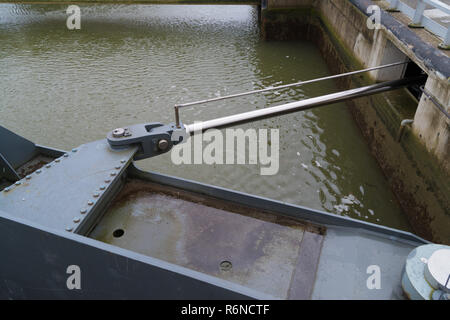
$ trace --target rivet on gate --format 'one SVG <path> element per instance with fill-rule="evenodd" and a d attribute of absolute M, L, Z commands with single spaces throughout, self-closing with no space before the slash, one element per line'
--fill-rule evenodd
<path fill-rule="evenodd" d="M 69 156 L 66 152 L 64 155 L 64 157 L 68 157 Z"/>
<path fill-rule="evenodd" d="M 27 175 L 26 178 L 28 180 L 29 180 L 33 177 L 31 175 Z"/>
<path fill-rule="evenodd" d="M 72 232 L 73 228 L 69 226 L 65 228 L 65 230 L 70 232 L 71 230 Z"/>
<path fill-rule="evenodd" d="M 46 168 L 50 168 L 51 166 L 52 165 L 48 164 L 47 163 Z"/>
<path fill-rule="evenodd" d="M 4 192 L 8 192 L 10 189 L 11 188 L 7 187 L 4 189 Z"/>
<path fill-rule="evenodd" d="M 109 179 L 105 179 L 105 182 L 108 183 L 112 180 Z"/>
<path fill-rule="evenodd" d="M 115 169 L 119 170 L 121 167 L 122 166 L 116 166 Z"/>
<path fill-rule="evenodd" d="M 90 206 L 94 204 L 94 202 L 90 200 L 89 202 L 88 200 L 88 205 L 90 205 Z"/>
<path fill-rule="evenodd" d="M 105 190 L 106 186 L 102 185 L 102 187 L 101 185 L 99 189 L 101 190 Z"/>
<path fill-rule="evenodd" d="M 123 159 L 119 162 L 124 163 L 127 161 L 124 159 Z"/>
<path fill-rule="evenodd" d="M 74 219 L 73 217 L 73 222 L 76 223 L 80 222 L 80 218 L 79 217 L 75 217 Z"/>
<path fill-rule="evenodd" d="M 114 172 L 111 172 L 110 175 L 112 176 L 114 176 L 118 173 Z"/>
<path fill-rule="evenodd" d="M 60 162 L 60 159 L 55 159 L 55 162 L 58 163 Z"/>
<path fill-rule="evenodd" d="M 17 185 L 21 185 L 21 183 L 22 182 L 18 181 L 14 184 Z"/>
<path fill-rule="evenodd" d="M 80 210 L 81 215 L 82 214 L 85 214 L 87 211 L 88 210 L 84 208 Z"/>
<path fill-rule="evenodd" d="M 96 198 L 99 197 L 100 194 L 98 193 L 94 193 L 93 196 L 94 197 Z"/>
<path fill-rule="evenodd" d="M 39 169 L 35 172 L 38 174 L 39 174 L 43 171 L 40 169 Z"/>
<path fill-rule="evenodd" d="M 78 151 L 77 149 L 72 149 L 72 153 L 73 151 L 74 153 Z"/>

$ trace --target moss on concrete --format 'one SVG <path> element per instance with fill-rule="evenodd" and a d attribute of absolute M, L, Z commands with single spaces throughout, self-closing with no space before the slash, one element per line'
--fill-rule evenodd
<path fill-rule="evenodd" d="M 222 4 L 231 4 L 259 5 L 261 1 L 243 0 L 47 0 L 22 0 L 18 1 L 10 0 L 0 0 L 0 3 L 28 4 L 213 4 L 217 5 Z"/>
<path fill-rule="evenodd" d="M 401 120 L 414 118 L 418 102 L 405 88 L 393 91 L 356 99 L 347 103 L 373 154 L 383 171 L 416 234 L 433 241 L 449 244 L 450 240 L 450 191 L 449 178 L 439 166 L 439 161 L 425 149 L 423 145 L 410 129 L 406 129 L 400 142 L 396 142 Z M 297 8 L 295 9 L 285 9 L 265 10 L 262 15 L 262 34 L 266 39 L 287 40 L 299 39 L 312 41 L 317 45 L 333 74 L 341 73 L 364 68 L 363 64 L 355 56 L 325 16 L 312 8 Z M 371 84 L 376 81 L 367 73 L 355 76 L 342 78 L 336 81 L 339 88 L 344 89 Z"/>

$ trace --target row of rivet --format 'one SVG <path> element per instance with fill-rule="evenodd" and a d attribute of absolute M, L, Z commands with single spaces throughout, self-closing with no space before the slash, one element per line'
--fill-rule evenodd
<path fill-rule="evenodd" d="M 11 185 L 10 187 L 7 187 L 2 191 L 6 192 L 10 191 L 12 189 Z M 17 186 L 21 185 L 23 179 L 20 180 L 14 183 Z M 25 180 L 31 180 L 32 176 L 33 175 L 27 175 L 25 178 Z M 38 174 L 42 173 L 42 169 L 38 169 L 34 172 L 37 174 Z M 49 163 L 44 166 L 47 168 L 51 168 L 51 163 Z M 53 162 L 58 163 L 60 162 L 60 158 L 58 158 L 53 161 Z M 68 154 L 66 153 L 65 152 L 64 157 L 68 157 Z"/>
<path fill-rule="evenodd" d="M 69 154 L 67 153 L 63 153 L 65 154 L 61 157 L 54 160 L 53 162 L 58 163 L 62 160 L 61 159 L 69 157 Z M 34 172 L 37 174 L 38 174 L 42 173 L 42 169 L 38 169 Z M 32 177 L 32 175 L 28 175 L 24 178 L 29 181 Z M 11 190 L 11 187 L 7 187 L 2 191 L 7 192 Z M 22 184 L 22 182 L 20 181 L 18 181 L 14 184 L 18 186 Z M 44 166 L 47 168 L 51 168 L 51 163 L 49 163 Z M 69 227 L 66 228 L 67 231 L 71 231 L 73 229 Z M 72 152 L 77 152 L 77 149 L 73 149 Z M 76 219 L 75 217 L 74 222 Z M 80 220 L 78 219 L 79 220 L 75 222 L 77 222 Z"/>
<path fill-rule="evenodd" d="M 84 215 L 87 213 L 90 207 L 93 207 L 94 203 L 94 201 L 89 199 L 87 203 L 88 207 L 88 208 L 82 208 L 80 211 L 81 214 Z M 78 223 L 82 220 L 78 216 L 73 218 L 73 223 Z M 96 198 L 100 197 L 100 192 L 95 192 L 94 191 L 93 197 Z M 67 226 L 65 230 L 70 232 L 74 230 L 72 226 Z M 99 188 L 100 191 L 102 191 L 106 190 L 106 186 L 102 184 Z M 106 183 L 110 183 L 111 179 L 108 177 L 103 181 Z M 121 165 L 117 165 L 114 169 L 119 170 L 123 167 Z M 110 175 L 112 176 L 116 176 L 118 172 L 111 172 Z M 123 163 L 121 164 L 126 163 L 126 159 L 123 159 L 119 162 Z M 76 153 L 76 149 L 75 151 L 71 150 Z"/>

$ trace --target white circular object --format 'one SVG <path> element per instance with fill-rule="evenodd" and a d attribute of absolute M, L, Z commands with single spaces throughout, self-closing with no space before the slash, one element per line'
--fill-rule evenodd
<path fill-rule="evenodd" d="M 125 131 L 123 128 L 115 128 L 117 129 L 113 130 L 112 135 L 113 133 L 113 137 L 117 137 L 115 138 L 122 137 L 124 135 Z"/>
<path fill-rule="evenodd" d="M 433 253 L 428 260 L 424 273 L 426 279 L 431 286 L 436 289 L 439 289 L 445 292 L 450 293 L 450 249 L 440 249 L 433 252 Z"/>

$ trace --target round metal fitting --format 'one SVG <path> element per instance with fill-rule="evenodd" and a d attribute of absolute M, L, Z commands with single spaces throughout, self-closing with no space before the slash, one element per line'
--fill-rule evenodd
<path fill-rule="evenodd" d="M 224 260 L 226 261 L 222 261 L 219 266 L 222 271 L 228 271 L 232 269 L 232 263 L 230 261 Z"/>
<path fill-rule="evenodd" d="M 162 151 L 167 149 L 169 145 L 168 141 L 166 139 L 162 139 L 158 141 L 158 146 L 159 150 L 163 150 Z"/>
<path fill-rule="evenodd" d="M 98 193 L 94 193 L 93 196 L 95 198 L 99 197 L 100 194 Z"/>
<path fill-rule="evenodd" d="M 80 210 L 81 215 L 82 214 L 86 214 L 87 213 L 87 209 L 85 208 L 84 208 Z"/>
<path fill-rule="evenodd" d="M 64 229 L 69 232 L 73 230 L 73 228 L 69 226 Z"/>
<path fill-rule="evenodd" d="M 125 130 L 124 128 L 117 128 L 112 131 L 112 134 L 114 138 L 119 138 L 124 136 Z"/>
<path fill-rule="evenodd" d="M 408 256 L 403 271 L 401 283 L 403 291 L 408 298 L 412 300 L 416 300 L 445 299 L 450 291 L 450 246 L 435 244 L 427 244 L 414 248 Z M 435 296 L 432 294 L 436 291 L 441 291 Z"/>
<path fill-rule="evenodd" d="M 43 171 L 40 169 L 39 169 L 35 172 L 38 174 L 39 174 Z"/>
<path fill-rule="evenodd" d="M 75 217 L 74 219 L 73 217 L 73 222 L 76 223 L 80 222 L 81 219 L 79 217 Z"/>
<path fill-rule="evenodd" d="M 102 187 L 101 185 L 99 189 L 101 190 L 105 190 L 106 186 L 102 185 Z"/>
<path fill-rule="evenodd" d="M 95 203 L 94 202 L 90 200 L 90 202 L 89 200 L 87 204 L 90 206 L 91 206 Z"/>
<path fill-rule="evenodd" d="M 440 249 L 433 252 L 433 253 L 428 260 L 424 273 L 425 277 L 428 282 L 433 288 L 438 289 L 447 293 L 450 293 L 450 249 Z"/>
<path fill-rule="evenodd" d="M 27 175 L 26 178 L 28 180 L 32 179 L 31 178 L 31 175 Z"/>
<path fill-rule="evenodd" d="M 19 185 L 21 185 L 21 183 L 22 182 L 18 181 L 14 184 L 18 186 Z"/>
<path fill-rule="evenodd" d="M 51 166 L 52 165 L 48 164 L 47 163 L 46 168 L 50 168 Z"/>

